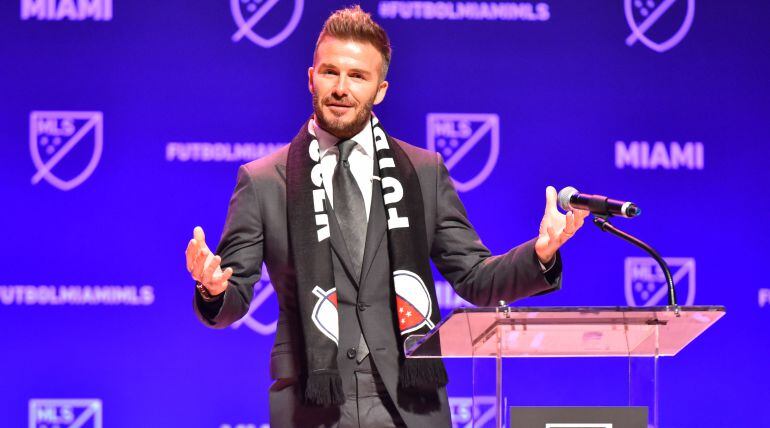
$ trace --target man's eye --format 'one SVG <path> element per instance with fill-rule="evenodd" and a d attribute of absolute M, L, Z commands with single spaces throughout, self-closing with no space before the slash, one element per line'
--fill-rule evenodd
<path fill-rule="evenodd" d="M 332 70 L 325 70 L 321 72 L 323 73 L 322 74 L 336 75 L 337 74 L 336 71 Z"/>

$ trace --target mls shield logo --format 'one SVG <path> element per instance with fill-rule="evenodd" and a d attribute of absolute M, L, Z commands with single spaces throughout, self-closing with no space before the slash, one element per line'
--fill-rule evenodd
<path fill-rule="evenodd" d="M 477 396 L 475 397 L 449 397 L 448 400 L 453 428 L 491 428 L 495 426 L 496 406 L 496 396 Z"/>
<path fill-rule="evenodd" d="M 32 160 L 36 171 L 31 180 L 33 186 L 44 180 L 60 190 L 66 191 L 77 187 L 90 177 L 98 164 L 102 153 L 103 143 L 103 112 L 77 111 L 32 111 L 30 115 L 30 134 L 29 141 Z"/>
<path fill-rule="evenodd" d="M 631 46 L 638 42 L 661 54 L 679 44 L 691 28 L 694 16 L 695 6 L 695 0 L 624 0 L 624 13 L 631 32 L 625 40 L 626 46 Z"/>
<path fill-rule="evenodd" d="M 254 285 L 254 294 L 250 306 L 246 315 L 231 325 L 231 328 L 236 329 L 244 326 L 261 335 L 266 336 L 270 335 L 276 332 L 277 322 L 277 317 L 276 310 L 277 306 L 274 289 L 270 281 L 267 270 L 263 266 L 260 281 Z"/>
<path fill-rule="evenodd" d="M 312 314 L 312 320 L 316 327 L 328 338 L 338 344 L 339 331 L 336 287 L 326 291 L 316 285 L 311 292 L 319 298 L 314 306 Z"/>
<path fill-rule="evenodd" d="M 289 37 L 296 28 L 301 17 L 305 0 L 230 0 L 231 13 L 238 28 L 231 38 L 233 42 L 239 42 L 243 37 L 264 48 L 270 48 L 281 43 Z M 267 22 L 262 18 L 289 15 L 287 24 L 274 35 L 268 38 L 258 34 L 257 30 L 274 32 L 276 28 L 275 22 Z M 290 6 L 292 10 L 285 10 Z"/>
<path fill-rule="evenodd" d="M 420 277 L 412 272 L 404 270 L 398 270 L 393 273 L 400 330 L 402 335 L 419 329 L 425 326 L 432 329 L 435 326 L 430 319 L 432 312 L 431 298 L 428 289 Z"/>
<path fill-rule="evenodd" d="M 667 285 L 662 271 L 654 259 L 645 257 L 627 257 L 625 261 L 625 294 L 627 304 L 631 306 L 646 307 L 652 306 L 667 305 Z M 665 258 L 671 271 L 677 295 L 678 304 L 688 306 L 694 303 L 696 288 L 695 258 Z"/>
<path fill-rule="evenodd" d="M 63 428 L 102 428 L 102 402 L 98 399 L 31 399 L 29 402 L 29 428 L 50 428 L 54 427 Z"/>
<path fill-rule="evenodd" d="M 500 145 L 499 117 L 495 114 L 435 113 L 429 113 L 427 117 L 427 148 L 443 155 L 447 169 L 451 171 L 454 184 L 458 191 L 466 192 L 476 188 L 490 175 L 498 160 Z"/>

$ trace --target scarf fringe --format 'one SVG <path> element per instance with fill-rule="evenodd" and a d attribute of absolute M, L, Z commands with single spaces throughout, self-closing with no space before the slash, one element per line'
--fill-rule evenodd
<path fill-rule="evenodd" d="M 427 390 L 434 390 L 438 387 L 446 386 L 448 382 L 448 377 L 444 365 L 440 359 L 426 358 L 406 358 L 399 369 L 399 382 L 400 386 L 406 389 Z"/>
<path fill-rule="evenodd" d="M 324 407 L 341 405 L 345 400 L 342 387 L 342 380 L 338 372 L 325 371 L 325 372 L 316 373 L 309 375 L 306 383 L 305 394 L 306 403 Z"/>

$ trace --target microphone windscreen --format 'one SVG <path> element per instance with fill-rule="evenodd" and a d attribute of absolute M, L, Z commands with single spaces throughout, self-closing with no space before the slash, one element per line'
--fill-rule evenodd
<path fill-rule="evenodd" d="M 571 211 L 570 202 L 570 198 L 575 194 L 580 192 L 573 187 L 569 186 L 564 188 L 558 192 L 558 202 L 560 207 L 565 211 Z"/>

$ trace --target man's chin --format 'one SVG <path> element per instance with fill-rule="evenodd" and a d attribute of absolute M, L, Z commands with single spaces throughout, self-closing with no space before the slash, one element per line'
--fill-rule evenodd
<path fill-rule="evenodd" d="M 365 121 L 361 123 L 355 123 L 355 118 L 351 119 L 345 120 L 344 115 L 340 117 L 332 115 L 322 115 L 321 120 L 319 124 L 323 129 L 339 138 L 349 138 L 357 134 L 365 125 Z"/>

